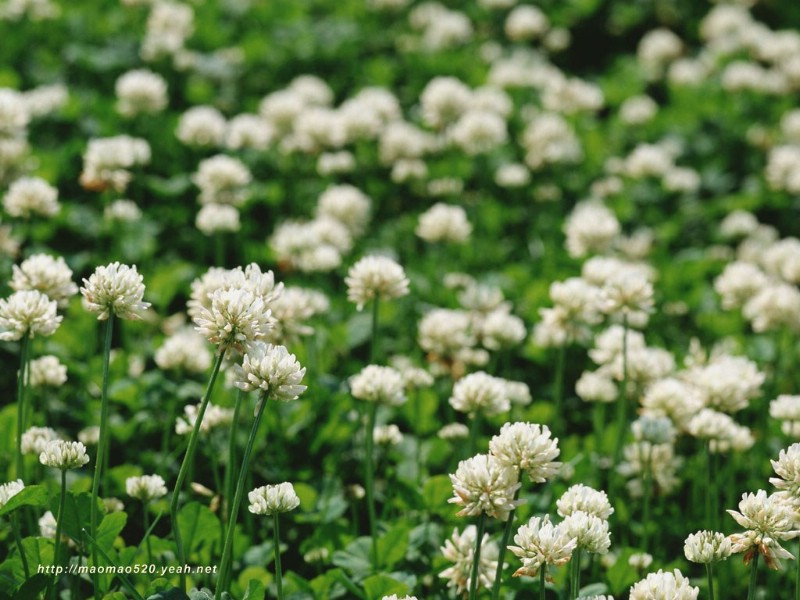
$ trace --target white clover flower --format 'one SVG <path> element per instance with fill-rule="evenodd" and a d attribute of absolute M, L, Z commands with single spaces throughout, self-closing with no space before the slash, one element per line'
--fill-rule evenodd
<path fill-rule="evenodd" d="M 209 147 L 220 146 L 224 142 L 227 126 L 225 118 L 217 109 L 209 106 L 196 106 L 190 108 L 181 115 L 176 131 L 177 138 L 184 144 L 199 147 Z"/>
<path fill-rule="evenodd" d="M 256 341 L 247 346 L 242 366 L 236 368 L 236 387 L 246 391 L 259 390 L 269 398 L 284 401 L 295 400 L 306 390 L 307 386 L 300 384 L 307 370 L 297 361 L 295 354 L 290 354 L 284 346 L 277 345 Z"/>
<path fill-rule="evenodd" d="M 72 280 L 72 271 L 61 256 L 55 258 L 45 254 L 36 254 L 29 257 L 18 266 L 14 264 L 12 279 L 9 286 L 16 291 L 29 290 L 37 290 L 48 296 L 51 300 L 55 300 L 60 307 L 65 307 L 71 297 L 78 292 L 78 287 Z"/>
<path fill-rule="evenodd" d="M 611 542 L 608 521 L 595 515 L 580 511 L 575 511 L 565 518 L 561 525 L 567 532 L 568 536 L 576 538 L 577 548 L 595 554 L 606 554 L 609 550 Z"/>
<path fill-rule="evenodd" d="M 464 83 L 453 77 L 434 77 L 423 90 L 420 97 L 420 103 L 423 119 L 431 126 L 439 128 L 454 121 L 467 110 L 471 102 L 472 92 Z"/>
<path fill-rule="evenodd" d="M 13 217 L 28 219 L 35 215 L 46 217 L 53 217 L 61 210 L 58 201 L 58 190 L 39 177 L 23 177 L 13 182 L 9 187 L 3 199 L 3 205 L 7 213 Z"/>
<path fill-rule="evenodd" d="M 424 315 L 420 320 L 418 326 L 418 337 L 420 348 L 443 359 L 451 358 L 460 354 L 465 350 L 473 347 L 476 343 L 471 316 L 466 311 L 447 309 L 433 309 Z"/>
<path fill-rule="evenodd" d="M 167 492 L 164 479 L 158 475 L 146 475 L 137 477 L 130 477 L 126 479 L 126 493 L 130 496 L 145 502 L 165 496 Z"/>
<path fill-rule="evenodd" d="M 563 517 L 567 517 L 574 513 L 579 511 L 594 515 L 601 519 L 607 520 L 614 511 L 605 492 L 596 490 L 583 484 L 576 484 L 567 489 L 557 502 L 557 510 L 559 515 Z"/>
<path fill-rule="evenodd" d="M 788 492 L 792 497 L 800 500 L 800 444 L 796 443 L 785 449 L 781 450 L 777 461 L 773 460 L 770 461 L 775 472 L 779 476 L 776 478 L 770 478 L 770 483 L 780 490 Z"/>
<path fill-rule="evenodd" d="M 694 386 L 687 382 L 673 377 L 668 377 L 654 382 L 648 386 L 641 399 L 641 403 L 644 409 L 644 414 L 669 417 L 679 428 L 684 429 L 689 421 L 703 408 L 704 403 L 701 394 Z"/>
<path fill-rule="evenodd" d="M 63 318 L 57 314 L 57 303 L 38 291 L 32 290 L 16 291 L 7 299 L 0 299 L 0 340 L 7 341 L 16 341 L 26 336 L 30 338 L 37 336 L 51 336 L 59 326 Z"/>
<path fill-rule="evenodd" d="M 697 600 L 699 593 L 699 588 L 691 586 L 690 581 L 681 574 L 676 568 L 672 573 L 660 570 L 656 573 L 651 573 L 644 579 L 633 585 L 630 589 L 630 600 Z"/>
<path fill-rule="evenodd" d="M 208 203 L 203 205 L 197 214 L 195 224 L 198 230 L 205 235 L 210 236 L 218 233 L 239 231 L 241 226 L 240 221 L 239 211 L 236 207 L 228 205 L 212 203 Z"/>
<path fill-rule="evenodd" d="M 251 513 L 263 515 L 272 515 L 278 513 L 288 512 L 295 509 L 300 505 L 300 501 L 291 483 L 286 482 L 275 485 L 268 485 L 256 488 L 248 493 L 248 499 L 250 503 L 249 510 Z"/>
<path fill-rule="evenodd" d="M 560 455 L 557 438 L 551 438 L 551 433 L 548 427 L 530 423 L 519 422 L 504 424 L 499 434 L 493 437 L 489 444 L 490 453 L 496 457 L 501 463 L 514 468 L 517 472 L 526 471 L 532 482 L 542 483 L 553 477 L 560 469 L 561 463 L 552 461 Z"/>
<path fill-rule="evenodd" d="M 21 445 L 21 452 L 24 454 L 33 454 L 40 455 L 44 450 L 49 442 L 60 439 L 56 431 L 48 427 L 31 427 L 23 433 L 20 443 Z"/>
<path fill-rule="evenodd" d="M 550 522 L 549 515 L 543 517 L 532 517 L 528 523 L 521 526 L 514 537 L 515 546 L 508 546 L 509 550 L 522 561 L 523 566 L 515 571 L 514 576 L 536 576 L 540 569 L 549 565 L 558 566 L 565 564 L 571 559 L 573 552 L 577 546 L 577 541 L 575 537 L 571 537 L 563 523 L 556 525 Z"/>
<path fill-rule="evenodd" d="M 151 148 L 146 140 L 125 135 L 119 135 L 114 137 L 94 139 L 90 140 L 84 156 L 83 170 L 80 176 L 80 183 L 86 189 L 93 191 L 104 191 L 111 188 L 119 192 L 123 192 L 132 178 L 131 168 L 149 163 L 151 156 Z"/>
<path fill-rule="evenodd" d="M 795 557 L 780 545 L 778 541 L 794 539 L 800 534 L 800 530 L 795 529 L 795 512 L 792 505 L 782 496 L 778 494 L 767 495 L 766 491 L 760 489 L 756 494 L 748 493 L 743 494 L 739 506 L 739 511 L 726 510 L 740 526 L 746 529 L 745 533 L 729 535 L 732 553 L 746 552 L 744 560 L 749 561 L 756 552 L 762 554 L 769 568 L 777 569 L 781 559 L 791 559 Z"/>
<path fill-rule="evenodd" d="M 52 512 L 48 510 L 38 520 L 39 529 L 41 537 L 51 539 L 55 538 L 57 527 L 57 522 Z"/>
<path fill-rule="evenodd" d="M 643 571 L 649 568 L 653 561 L 653 557 L 649 553 L 643 552 L 638 552 L 630 555 L 628 560 L 628 564 L 632 567 L 638 571 Z"/>
<path fill-rule="evenodd" d="M 67 380 L 67 370 L 66 366 L 60 363 L 59 359 L 55 356 L 50 355 L 46 355 L 33 360 L 29 364 L 29 383 L 31 387 L 38 387 L 47 386 L 58 387 L 64 384 Z"/>
<path fill-rule="evenodd" d="M 781 282 L 767 285 L 746 302 L 741 313 L 749 320 L 754 331 L 759 333 L 787 328 L 797 331 L 800 318 L 800 292 L 795 285 Z"/>
<path fill-rule="evenodd" d="M 469 239 L 472 229 L 464 209 L 459 206 L 436 203 L 419 217 L 419 221 L 415 232 L 417 236 L 430 243 L 444 242 L 455 243 L 464 243 Z"/>
<path fill-rule="evenodd" d="M 375 443 L 379 445 L 394 446 L 400 444 L 403 439 L 403 435 L 400 431 L 397 425 L 393 424 L 382 426 L 376 426 L 373 432 L 373 439 Z"/>
<path fill-rule="evenodd" d="M 218 427 L 225 427 L 231 423 L 233 416 L 233 409 L 222 408 L 212 404 L 209 401 L 200 426 L 200 433 L 207 433 L 212 429 Z M 195 405 L 188 405 L 184 407 L 184 416 L 176 418 L 175 432 L 179 435 L 187 435 L 192 432 L 198 417 L 199 408 L 199 404 Z"/>
<path fill-rule="evenodd" d="M 200 190 L 199 202 L 203 205 L 212 204 L 221 204 L 239 207 L 247 200 L 248 194 L 246 187 L 252 180 L 252 176 L 248 168 L 241 160 L 227 155 L 220 154 L 203 160 L 199 163 L 197 172 L 192 175 L 192 181 Z"/>
<path fill-rule="evenodd" d="M 397 596 L 396 594 L 391 594 L 393 595 L 389 595 L 383 596 L 381 600 L 418 600 L 415 596 L 411 596 L 407 595 L 402 597 Z"/>
<path fill-rule="evenodd" d="M 40 454 L 39 459 L 43 465 L 57 468 L 63 470 L 78 468 L 89 462 L 89 458 L 86 452 L 86 447 L 80 442 L 73 442 L 61 440 L 53 440 L 48 443 Z"/>
<path fill-rule="evenodd" d="M 2 508 L 8 503 L 10 499 L 23 490 L 25 486 L 21 478 L 4 484 L 0 485 L 0 508 Z"/>
<path fill-rule="evenodd" d="M 454 145 L 468 155 L 472 156 L 489 152 L 502 145 L 508 140 L 507 124 L 505 119 L 494 111 L 483 108 L 472 108 L 460 116 L 458 120 L 448 128 L 447 135 Z"/>
<path fill-rule="evenodd" d="M 151 304 L 142 300 L 145 289 L 142 276 L 138 272 L 136 266 L 130 266 L 115 262 L 108 265 L 98 267 L 88 280 L 83 278 L 84 285 L 80 290 L 84 300 L 84 307 L 91 312 L 98 313 L 98 320 L 107 320 L 111 313 L 122 319 L 136 320 L 142 318 L 142 314 Z"/>
<path fill-rule="evenodd" d="M 218 289 L 211 294 L 210 309 L 203 306 L 198 307 L 194 321 L 197 325 L 196 330 L 213 344 L 219 345 L 223 351 L 230 347 L 241 349 L 246 345 L 265 338 L 272 326 L 271 310 L 267 308 L 263 297 L 248 289 Z"/>
<path fill-rule="evenodd" d="M 147 69 L 135 69 L 127 72 L 118 78 L 115 84 L 115 92 L 118 100 L 117 109 L 123 116 L 130 117 L 140 113 L 154 113 L 162 111 L 166 106 L 168 101 L 166 81 L 159 75 Z"/>
<path fill-rule="evenodd" d="M 608 314 L 619 314 L 626 315 L 631 322 L 642 318 L 646 319 L 646 315 L 653 311 L 653 286 L 647 278 L 632 271 L 623 271 L 614 276 L 606 282 L 601 291 L 602 296 L 601 309 Z"/>
<path fill-rule="evenodd" d="M 451 423 L 443 426 L 437 433 L 437 437 L 444 440 L 453 440 L 466 439 L 469 435 L 469 427 L 461 423 Z"/>
<path fill-rule="evenodd" d="M 456 528 L 440 549 L 444 558 L 454 564 L 439 574 L 439 577 L 446 579 L 448 588 L 455 588 L 457 595 L 468 591 L 474 558 L 477 533 L 476 525 L 469 525 L 461 532 Z M 497 543 L 492 540 L 488 534 L 484 534 L 482 539 L 478 570 L 478 589 L 482 588 L 489 589 L 494 584 L 498 562 L 499 550 Z"/>
<path fill-rule="evenodd" d="M 323 293 L 316 290 L 297 287 L 287 287 L 271 304 L 273 316 L 276 320 L 275 326 L 270 332 L 267 339 L 273 343 L 281 343 L 285 344 L 290 341 L 295 341 L 301 336 L 306 336 L 314 333 L 314 328 L 307 324 L 308 320 L 319 314 L 327 312 L 330 306 L 330 301 Z"/>
<path fill-rule="evenodd" d="M 618 386 L 608 374 L 601 372 L 584 371 L 576 382 L 575 391 L 578 396 L 585 402 L 592 402 L 613 403 L 619 396 L 619 390 Z"/>
<path fill-rule="evenodd" d="M 323 217 L 332 218 L 343 224 L 349 230 L 352 235 L 357 236 L 362 234 L 369 220 L 371 202 L 368 196 L 354 186 L 346 184 L 328 187 L 319 198 L 316 209 L 316 217 Z"/>
<path fill-rule="evenodd" d="M 212 365 L 212 355 L 207 346 L 203 337 L 193 329 L 188 327 L 178 331 L 166 339 L 162 345 L 156 350 L 154 358 L 156 364 L 160 369 L 169 370 L 185 370 L 192 373 L 205 373 Z"/>
<path fill-rule="evenodd" d="M 345 282 L 348 287 L 348 300 L 357 304 L 358 311 L 363 309 L 364 305 L 373 298 L 390 299 L 399 297 L 409 294 L 409 281 L 402 267 L 390 258 L 379 256 L 368 256 L 361 259 L 349 269 Z"/>
<path fill-rule="evenodd" d="M 738 411 L 747 407 L 751 399 L 760 395 L 762 386 L 767 376 L 758 369 L 758 365 L 754 362 L 745 357 L 723 354 L 712 359 L 708 364 L 688 372 L 686 379 L 698 389 L 703 399 L 705 406 L 729 413 Z"/>
<path fill-rule="evenodd" d="M 396 370 L 390 367 L 374 365 L 368 365 L 350 379 L 349 383 L 352 396 L 360 400 L 393 406 L 400 406 L 406 401 L 405 390 L 405 384 L 401 374 Z"/>
<path fill-rule="evenodd" d="M 505 521 L 511 511 L 520 503 L 513 498 L 521 485 L 516 470 L 502 463 L 492 455 L 480 454 L 469 459 L 460 461 L 455 474 L 450 474 L 454 496 L 447 501 L 462 507 L 456 516 L 476 516 L 484 513 L 490 517 Z"/>
<path fill-rule="evenodd" d="M 128 199 L 119 199 L 110 203 L 104 210 L 103 216 L 105 220 L 113 222 L 126 223 L 134 223 L 138 221 L 142 218 L 142 212 L 136 203 Z"/>
<path fill-rule="evenodd" d="M 550 28 L 550 23 L 546 14 L 539 8 L 535 6 L 523 5 L 514 8 L 508 15 L 505 20 L 504 29 L 505 33 L 510 40 L 515 41 L 529 41 L 543 36 Z"/>
<path fill-rule="evenodd" d="M 457 411 L 473 415 L 479 412 L 488 416 L 502 413 L 510 410 L 510 402 L 508 398 L 506 387 L 501 379 L 487 374 L 483 370 L 465 376 L 454 384 L 452 395 L 449 400 L 450 405 Z"/>
<path fill-rule="evenodd" d="M 521 318 L 511 314 L 503 308 L 492 311 L 479 321 L 480 336 L 482 344 L 489 350 L 498 350 L 515 346 L 524 340 L 528 332 L 524 322 Z"/>
<path fill-rule="evenodd" d="M 239 150 L 244 148 L 262 151 L 267 150 L 276 138 L 276 130 L 271 124 L 258 115 L 250 114 L 239 114 L 228 121 L 225 142 L 226 149 Z"/>
<path fill-rule="evenodd" d="M 703 564 L 707 564 L 727 559 L 731 553 L 731 541 L 724 534 L 719 532 L 702 530 L 695 533 L 691 534 L 686 538 L 684 546 L 684 553 L 688 561 Z"/>
<path fill-rule="evenodd" d="M 99 426 L 89 426 L 79 431 L 78 436 L 78 440 L 85 445 L 97 445 L 99 442 Z"/>

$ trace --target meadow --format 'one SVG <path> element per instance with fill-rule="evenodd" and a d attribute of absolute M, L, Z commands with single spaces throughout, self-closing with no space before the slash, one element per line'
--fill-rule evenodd
<path fill-rule="evenodd" d="M 800 600 L 800 377 L 797 373 L 800 291 L 800 4 L 763 0 L 622 2 L 618 0 L 289 0 L 0 0 L 0 600 L 326 600 L 528 599 L 551 600 Z"/>

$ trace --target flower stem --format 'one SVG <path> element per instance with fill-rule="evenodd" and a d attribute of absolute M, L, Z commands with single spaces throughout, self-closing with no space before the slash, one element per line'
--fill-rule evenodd
<path fill-rule="evenodd" d="M 25 554 L 21 536 L 19 530 L 19 526 L 17 522 L 16 515 L 12 513 L 9 518 L 13 534 L 18 551 L 19 552 L 26 580 L 30 578 L 30 571 L 26 555 Z"/>
<path fill-rule="evenodd" d="M 178 525 L 178 508 L 180 493 L 192 462 L 197 445 L 199 432 L 208 403 L 225 354 L 225 349 L 221 348 L 218 352 L 203 400 L 202 399 L 189 441 L 173 492 L 170 507 L 171 526 L 176 545 L 176 554 L 179 564 L 186 564 L 185 554 Z M 186 587 L 186 574 L 180 573 L 180 588 L 185 591 Z"/>
<path fill-rule="evenodd" d="M 18 376 L 17 395 L 17 451 L 16 478 L 24 480 L 24 459 L 21 447 L 21 439 L 25 429 L 25 409 L 26 387 L 26 376 L 28 365 L 28 358 L 30 342 L 27 332 L 21 339 L 20 360 L 20 367 Z"/>
<path fill-rule="evenodd" d="M 145 534 L 146 546 L 148 559 L 148 563 L 152 563 L 152 551 L 150 538 L 149 533 L 150 528 L 148 506 L 146 501 L 143 505 L 143 523 Z"/>
<path fill-rule="evenodd" d="M 374 364 L 377 350 L 378 331 L 379 313 L 379 297 L 375 296 L 373 300 L 372 309 L 371 334 L 369 350 L 369 360 L 370 364 Z"/>
<path fill-rule="evenodd" d="M 377 404 L 373 402 L 369 404 L 368 413 L 368 420 L 365 435 L 365 490 L 368 512 L 369 528 L 371 540 L 371 559 L 373 571 L 377 572 L 378 566 L 376 515 L 374 497 L 374 432 L 377 409 Z"/>
<path fill-rule="evenodd" d="M 546 592 L 545 594 L 546 586 L 545 588 L 546 580 L 546 564 L 542 564 L 540 572 L 540 600 L 546 600 Z"/>
<path fill-rule="evenodd" d="M 560 345 L 557 351 L 555 376 L 554 383 L 554 393 L 555 415 L 554 422 L 564 425 L 562 417 L 562 410 L 565 370 L 566 356 L 566 345 Z"/>
<path fill-rule="evenodd" d="M 492 600 L 498 600 L 502 583 L 501 582 L 504 563 L 504 557 L 511 535 L 516 508 L 513 508 L 510 512 L 506 522 L 499 551 L 497 568 L 492 593 Z M 520 488 L 518 488 L 515 493 L 514 499 L 515 505 L 520 493 Z"/>
<path fill-rule="evenodd" d="M 473 416 L 470 426 L 470 432 L 468 452 L 469 452 L 468 456 L 472 456 L 476 454 L 477 449 L 477 445 L 480 429 L 480 412 L 476 411 Z"/>
<path fill-rule="evenodd" d="M 750 578 L 748 592 L 747 600 L 755 600 L 756 592 L 757 574 L 757 570 L 759 555 L 758 551 L 755 551 L 751 566 Z"/>
<path fill-rule="evenodd" d="M 237 389 L 234 406 L 233 414 L 229 431 L 229 439 L 228 456 L 225 474 L 225 483 L 223 507 L 224 522 L 227 523 L 230 511 L 230 505 L 233 500 L 235 480 L 233 467 L 236 463 L 236 433 L 238 430 L 239 418 L 243 394 L 242 390 Z"/>
<path fill-rule="evenodd" d="M 715 595 L 714 594 L 712 567 L 711 563 L 706 563 L 706 571 L 708 584 L 709 596 L 709 600 L 714 600 Z"/>
<path fill-rule="evenodd" d="M 232 550 L 235 526 L 242 497 L 243 491 L 252 451 L 258 430 L 269 396 L 264 394 L 259 400 L 259 404 L 243 456 L 236 487 L 233 503 L 231 507 L 222 558 L 220 562 L 220 576 L 215 593 L 215 600 L 219 600 L 223 591 L 228 591 L 232 554 Z"/>
<path fill-rule="evenodd" d="M 108 387 L 110 356 L 115 313 L 111 312 L 106 322 L 106 329 L 103 350 L 102 384 L 101 391 L 101 410 L 99 428 L 99 436 L 91 494 L 90 517 L 90 532 L 93 539 L 97 539 L 98 513 L 97 505 L 101 480 L 103 476 L 109 436 L 108 427 L 109 412 Z M 93 573 L 94 595 L 100 597 L 99 583 L 100 579 L 97 573 Z M 92 555 L 93 564 L 98 567 L 99 559 L 97 548 L 93 546 Z"/>
<path fill-rule="evenodd" d="M 66 469 L 61 469 L 61 486 L 58 513 L 56 517 L 56 530 L 54 544 L 53 571 L 54 575 L 50 583 L 50 593 L 47 595 L 55 599 L 57 594 L 56 589 L 57 581 L 56 568 L 60 562 L 59 558 L 60 552 L 63 516 L 65 511 L 66 487 Z"/>
<path fill-rule="evenodd" d="M 627 417 L 627 408 L 628 394 L 627 390 L 628 384 L 627 346 L 628 330 L 627 314 L 623 314 L 623 321 L 622 356 L 622 380 L 620 388 L 617 411 L 617 437 L 614 455 L 614 465 L 618 465 L 621 457 L 625 437 L 625 429 Z"/>
<path fill-rule="evenodd" d="M 572 574 L 571 581 L 571 598 L 574 600 L 578 598 L 580 589 L 580 584 L 581 552 L 581 548 L 576 548 L 571 559 Z"/>
<path fill-rule="evenodd" d="M 282 583 L 282 572 L 281 567 L 280 546 L 279 523 L 279 513 L 275 512 L 273 515 L 274 527 L 274 553 L 276 577 L 277 595 L 278 600 L 283 600 Z"/>
<path fill-rule="evenodd" d="M 653 480 L 652 465 L 652 456 L 653 450 L 651 445 L 645 452 L 643 479 L 643 507 L 642 530 L 642 550 L 648 553 L 649 529 L 651 508 L 652 484 Z"/>
<path fill-rule="evenodd" d="M 800 600 L 800 542 L 798 542 L 798 550 L 796 556 L 796 592 L 795 594 L 796 600 Z"/>
<path fill-rule="evenodd" d="M 475 546 L 469 592 L 469 600 L 475 600 L 477 597 L 478 577 L 480 565 L 480 556 L 482 540 L 484 534 L 486 513 L 482 512 L 481 513 L 478 520 Z"/>

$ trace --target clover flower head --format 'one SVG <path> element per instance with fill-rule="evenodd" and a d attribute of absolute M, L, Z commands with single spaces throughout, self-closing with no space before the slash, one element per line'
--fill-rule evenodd
<path fill-rule="evenodd" d="M 108 265 L 97 267 L 94 273 L 87 279 L 83 280 L 84 285 L 80 290 L 84 300 L 84 307 L 91 312 L 98 313 L 98 320 L 107 320 L 112 313 L 120 318 L 131 320 L 141 319 L 144 311 L 150 307 L 150 303 L 144 302 L 143 297 L 145 289 L 142 276 L 138 272 L 136 266 L 131 266 L 114 262 Z"/>
<path fill-rule="evenodd" d="M 275 485 L 267 485 L 259 487 L 249 492 L 248 497 L 250 503 L 249 510 L 252 514 L 271 515 L 278 513 L 288 512 L 298 507 L 300 502 L 291 483 L 285 482 Z"/>
<path fill-rule="evenodd" d="M 542 483 L 553 477 L 561 467 L 561 463 L 552 461 L 560 455 L 557 438 L 552 438 L 549 427 L 530 423 L 518 422 L 504 424 L 499 434 L 493 437 L 489 445 L 490 452 L 502 462 L 518 470 L 527 472 L 532 482 Z"/>
<path fill-rule="evenodd" d="M 520 486 L 518 475 L 514 469 L 504 464 L 492 455 L 480 454 L 468 459 L 460 461 L 456 473 L 449 475 L 453 486 L 454 496 L 447 501 L 462 507 L 456 516 L 476 516 L 484 513 L 489 516 L 501 520 L 506 520 L 510 511 L 521 503 L 513 498 Z"/>

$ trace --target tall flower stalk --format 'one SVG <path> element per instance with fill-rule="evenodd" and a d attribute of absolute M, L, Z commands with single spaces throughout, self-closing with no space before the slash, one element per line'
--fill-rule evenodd
<path fill-rule="evenodd" d="M 479 517 L 477 527 L 477 531 L 472 565 L 470 579 L 469 596 L 469 600 L 475 600 L 477 596 L 477 587 L 480 564 L 481 543 L 484 535 L 486 514 L 482 512 Z"/>
<path fill-rule="evenodd" d="M 237 381 L 235 385 L 244 391 L 260 390 L 260 394 L 254 420 L 243 456 L 237 479 L 236 489 L 230 509 L 229 517 L 220 564 L 220 574 L 214 597 L 219 600 L 223 592 L 227 592 L 230 584 L 234 532 L 255 440 L 264 411 L 269 400 L 288 401 L 296 400 L 307 388 L 301 382 L 307 369 L 301 367 L 295 356 L 289 353 L 285 347 L 255 341 L 249 347 L 244 356 L 242 366 L 236 368 Z"/>
<path fill-rule="evenodd" d="M 26 396 L 27 371 L 29 362 L 28 358 L 30 342 L 27 336 L 21 338 L 20 349 L 20 367 L 18 375 L 17 392 L 17 449 L 16 476 L 19 478 L 24 478 L 24 458 L 21 446 L 22 435 L 25 430 Z"/>

